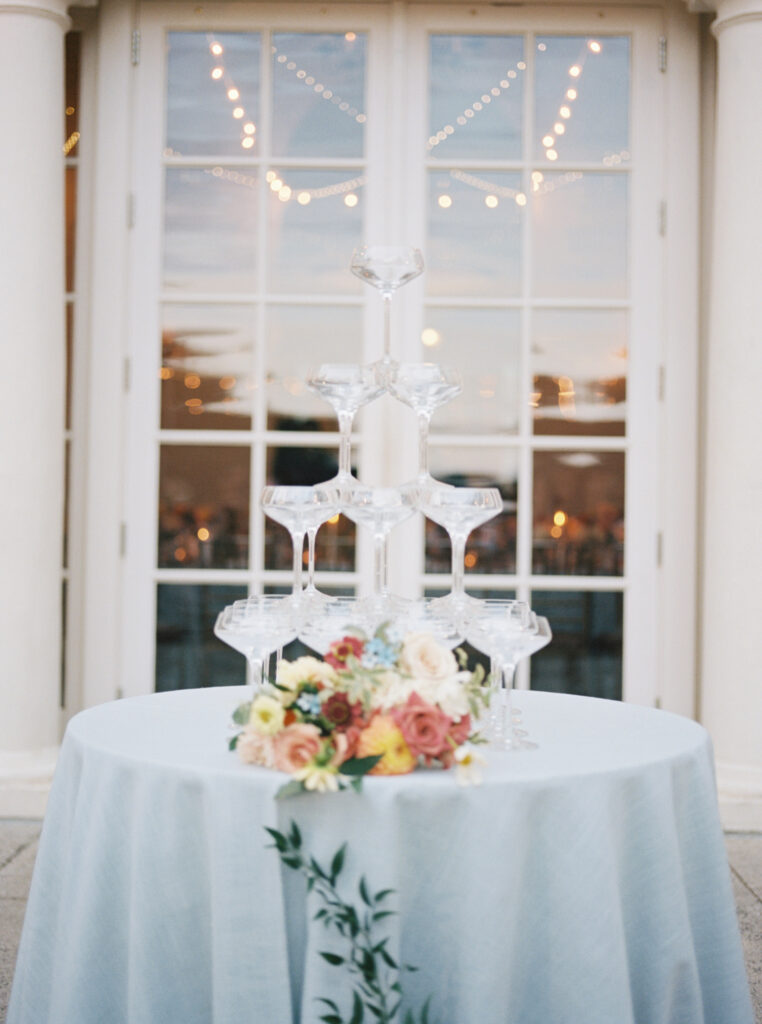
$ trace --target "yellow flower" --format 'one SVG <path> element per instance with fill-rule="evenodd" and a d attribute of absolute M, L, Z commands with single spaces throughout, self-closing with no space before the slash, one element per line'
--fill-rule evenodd
<path fill-rule="evenodd" d="M 412 772 L 416 765 L 416 758 L 411 752 L 400 730 L 391 718 L 385 715 L 376 715 L 359 736 L 356 755 L 359 758 L 370 756 L 383 755 L 381 759 L 368 774 L 377 775 L 397 775 Z"/>
<path fill-rule="evenodd" d="M 284 724 L 285 710 L 279 701 L 267 695 L 260 695 L 252 703 L 249 722 L 251 726 L 261 733 L 268 735 L 274 735 L 280 731 Z"/>
<path fill-rule="evenodd" d="M 297 695 L 300 685 L 308 682 L 315 683 L 322 683 L 325 688 L 332 689 L 337 682 L 339 677 L 334 669 L 330 665 L 311 656 L 303 656 L 292 662 L 282 660 L 278 667 L 276 678 L 278 685 L 288 689 L 276 691 L 278 700 L 286 707 L 292 704 Z"/>
<path fill-rule="evenodd" d="M 336 792 L 339 788 L 339 782 L 337 768 L 331 765 L 321 766 L 312 761 L 294 773 L 293 778 L 298 781 L 303 781 L 306 790 L 322 792 Z"/>

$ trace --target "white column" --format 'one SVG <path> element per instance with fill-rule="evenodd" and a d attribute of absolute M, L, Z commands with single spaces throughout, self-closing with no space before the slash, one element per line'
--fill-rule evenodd
<path fill-rule="evenodd" d="M 64 351 L 63 34 L 68 24 L 65 0 L 0 0 L 0 135 L 3 151 L 0 202 L 0 347 L 2 354 L 2 398 L 0 402 L 0 667 L 0 799 L 9 775 L 30 773 L 28 768 L 58 743 L 61 625 L 61 574 L 63 497 Z"/>
<path fill-rule="evenodd" d="M 702 659 L 701 698 L 702 719 L 714 739 L 720 795 L 747 799 L 747 811 L 762 818 L 762 577 L 762 188 L 762 135 L 759 130 L 762 89 L 762 0 L 720 0 L 713 28 L 718 48 L 713 235 L 711 250 L 711 308 L 706 370 L 703 567 L 701 653 Z"/>

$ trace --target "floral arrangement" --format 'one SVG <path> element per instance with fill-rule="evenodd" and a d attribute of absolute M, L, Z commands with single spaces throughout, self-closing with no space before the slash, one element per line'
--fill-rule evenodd
<path fill-rule="evenodd" d="M 292 781 L 281 788 L 279 797 L 305 791 L 327 792 L 361 785 L 362 775 L 395 775 L 409 773 L 421 764 L 456 768 L 459 783 L 479 782 L 479 768 L 484 762 L 473 746 L 481 740 L 471 724 L 488 702 L 482 666 L 471 672 L 465 667 L 465 653 L 458 651 L 458 657 L 427 633 L 410 633 L 403 637 L 385 624 L 370 638 L 358 630 L 333 642 L 323 660 L 308 656 L 280 663 L 274 681 L 267 682 L 253 700 L 239 706 L 232 717 L 236 726 L 242 727 L 229 742 L 245 763 L 260 765 L 289 774 Z"/>

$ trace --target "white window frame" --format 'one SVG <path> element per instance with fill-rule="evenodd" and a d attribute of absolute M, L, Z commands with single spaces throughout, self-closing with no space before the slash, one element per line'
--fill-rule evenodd
<path fill-rule="evenodd" d="M 134 460 L 147 459 L 135 428 L 141 402 L 134 389 L 141 353 L 131 350 L 140 332 L 141 314 L 159 282 L 156 274 L 146 292 L 146 253 L 158 253 L 158 212 L 144 203 L 140 162 L 127 174 L 117 168 L 118 156 L 138 149 L 130 109 L 142 114 L 157 98 L 133 89 L 123 47 L 134 27 L 129 13 L 104 5 L 99 43 L 99 135 L 94 194 L 94 251 L 89 449 L 91 458 L 86 505 L 97 535 L 88 530 L 82 704 L 146 689 L 131 653 L 141 649 L 140 661 L 153 677 L 153 607 L 148 625 L 138 552 L 145 543 L 151 549 L 150 586 L 154 589 L 155 501 L 135 494 Z M 671 236 L 666 256 L 644 268 L 657 281 L 653 294 L 660 297 L 655 333 L 669 401 L 637 412 L 630 403 L 629 416 L 647 414 L 646 426 L 661 457 L 656 474 L 628 459 L 628 527 L 634 527 L 630 507 L 643 480 L 647 486 L 636 496 L 656 509 L 638 544 L 644 563 L 637 571 L 642 597 L 627 601 L 625 635 L 644 637 L 652 672 L 633 667 L 632 642 L 625 645 L 625 699 L 659 703 L 690 714 L 693 710 L 693 674 L 695 638 L 695 481 L 696 413 L 695 388 L 676 388 L 678 379 L 696 380 L 696 272 L 690 265 L 697 234 L 697 161 L 689 158 L 698 151 L 697 28 L 695 20 L 670 2 L 666 23 L 677 44 L 667 77 L 662 155 L 647 165 L 683 234 Z M 427 19 L 433 30 L 512 32 L 531 27 L 537 31 L 590 31 L 589 13 L 563 8 L 411 7 L 395 4 L 389 9 L 279 5 L 279 25 L 313 29 L 351 19 L 356 27 L 372 27 L 390 42 L 393 64 L 398 70 L 412 63 L 403 46 L 415 19 Z M 152 58 L 148 41 L 151 23 L 198 28 L 234 28 L 250 30 L 263 8 L 256 4 L 221 5 L 200 15 L 192 6 L 144 4 L 140 9 L 144 67 Z M 602 8 L 606 32 L 638 31 L 641 19 L 652 19 L 648 35 L 659 28 L 649 11 L 618 6 Z M 126 191 L 135 193 L 138 224 L 131 234 L 131 281 L 128 295 L 118 273 L 130 235 L 123 220 Z M 129 315 L 123 346 L 99 352 L 95 343 L 99 326 L 113 325 L 115 309 Z M 398 72 L 386 97 L 385 116 L 390 123 L 409 100 Z M 121 430 L 128 436 L 125 496 L 122 500 L 114 467 Z M 126 410 L 121 408 L 122 359 L 129 354 L 133 384 Z M 401 196 L 387 192 L 388 207 L 396 212 L 392 227 L 411 223 Z M 371 204 L 367 230 L 388 221 L 379 205 Z M 119 561 L 120 524 L 127 524 L 127 558 Z M 628 388 L 635 388 L 639 367 L 631 360 Z M 655 567 L 658 535 L 664 555 L 662 569 Z M 633 236 L 633 259 L 648 249 Z M 643 388 L 658 396 L 658 381 L 642 381 Z M 642 108 L 644 96 L 636 86 L 633 99 Z M 97 375 L 105 366 L 112 370 L 108 380 Z M 368 159 L 374 168 L 382 166 L 369 150 Z M 98 262 L 109 255 L 113 262 L 108 269 Z M 635 635 L 634 622 L 650 624 Z M 376 321 L 368 303 L 369 326 Z M 633 131 L 639 121 L 633 108 Z M 146 508 L 152 520 L 146 530 Z M 551 581 L 541 576 L 540 588 Z"/>

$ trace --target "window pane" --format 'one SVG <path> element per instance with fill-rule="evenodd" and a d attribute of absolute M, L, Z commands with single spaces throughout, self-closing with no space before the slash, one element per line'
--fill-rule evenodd
<path fill-rule="evenodd" d="M 79 137 L 79 102 L 81 58 L 81 33 L 77 31 L 65 33 L 65 117 L 64 130 L 65 154 L 73 156 L 79 155 L 76 148 Z"/>
<path fill-rule="evenodd" d="M 517 432 L 519 419 L 521 318 L 518 310 L 482 309 L 465 309 L 438 307 L 427 309 L 422 337 L 422 358 L 454 366 L 459 370 L 463 385 L 461 395 L 434 411 L 432 430 L 459 433 L 513 433 Z"/>
<path fill-rule="evenodd" d="M 541 36 L 536 41 L 535 112 L 535 156 L 550 166 L 545 155 L 550 148 L 561 161 L 583 161 L 618 162 L 629 159 L 629 39 L 625 37 Z"/>
<path fill-rule="evenodd" d="M 268 448 L 266 473 L 267 485 L 309 486 L 329 479 L 338 471 L 337 449 L 285 446 Z M 356 526 L 342 514 L 336 521 L 324 524 L 317 533 L 315 566 L 317 571 L 354 571 Z M 265 516 L 265 569 L 291 570 L 293 562 L 293 552 L 290 535 L 284 527 Z M 306 568 L 307 550 L 305 541 L 303 561 Z"/>
<path fill-rule="evenodd" d="M 533 522 L 533 573 L 540 574 L 619 576 L 623 574 L 625 455 L 620 452 L 561 451 L 548 452 L 535 451 L 534 457 Z"/>
<path fill-rule="evenodd" d="M 430 52 L 429 136 L 427 148 L 431 156 L 438 159 L 520 159 L 522 147 L 523 80 L 525 67 L 522 36 L 435 35 L 431 37 Z"/>
<path fill-rule="evenodd" d="M 169 304 L 164 306 L 162 316 L 161 425 L 164 429 L 250 429 L 255 388 L 253 308 L 244 306 Z"/>
<path fill-rule="evenodd" d="M 366 40 L 364 34 L 349 31 L 341 34 L 281 33 L 273 35 L 273 153 L 278 156 L 321 157 L 362 157 L 364 146 L 365 103 L 364 90 Z"/>
<path fill-rule="evenodd" d="M 627 245 L 628 180 L 625 174 L 569 172 L 565 174 L 546 174 L 532 195 L 532 219 L 534 235 L 532 270 L 533 276 L 533 294 L 538 297 L 579 298 L 625 298 L 627 294 Z"/>
<path fill-rule="evenodd" d="M 295 305 L 270 306 L 268 313 L 266 372 L 268 411 L 268 429 L 295 430 L 338 430 L 335 413 L 330 405 L 308 389 L 305 382 L 311 369 L 321 363 L 362 362 L 362 308 L 356 307 Z"/>
<path fill-rule="evenodd" d="M 260 62 L 261 39 L 258 34 L 244 33 L 169 32 L 168 37 L 167 130 L 166 141 L 167 155 L 233 155 L 256 152 L 256 146 L 242 145 L 247 138 L 256 143 L 259 117 Z"/>
<path fill-rule="evenodd" d="M 622 698 L 622 647 L 623 593 L 574 591 L 566 592 L 534 591 L 531 602 L 534 611 L 548 618 L 553 636 L 550 644 L 530 659 L 531 689 L 614 699 Z"/>
<path fill-rule="evenodd" d="M 162 445 L 160 456 L 159 509 L 159 566 L 177 568 L 246 568 L 248 559 L 249 529 L 249 473 L 250 453 L 248 447 L 222 446 Z"/>
<path fill-rule="evenodd" d="M 624 435 L 625 429 L 627 354 L 628 350 L 627 315 L 623 310 L 535 310 L 532 317 L 533 426 L 535 434 L 553 434 Z"/>
<path fill-rule="evenodd" d="M 521 291 L 521 242 L 522 202 L 527 202 L 521 187 L 521 174 L 487 171 L 480 173 L 453 170 L 432 172 L 429 177 L 427 267 L 424 279 L 428 295 L 516 297 Z"/>
<path fill-rule="evenodd" d="M 166 172 L 164 253 L 164 288 L 190 291 L 223 291 L 252 293 L 256 286 L 256 246 L 257 198 L 255 173 L 216 167 L 212 168 L 168 168 Z"/>
<path fill-rule="evenodd" d="M 517 452 L 488 448 L 431 446 L 429 454 L 429 470 L 435 478 L 456 486 L 479 487 L 498 487 L 504 502 L 504 512 L 470 533 L 466 547 L 465 573 L 514 573 L 516 568 L 516 521 L 518 466 Z M 449 573 L 451 569 L 451 546 L 447 533 L 435 523 L 425 519 L 425 538 L 426 542 L 425 571 L 429 573 Z"/>
<path fill-rule="evenodd" d="M 248 595 L 246 586 L 165 584 L 157 584 L 156 692 L 179 689 L 244 684 L 246 674 L 246 662 L 244 657 L 216 637 L 212 631 L 218 613 L 227 605 Z"/>
<path fill-rule="evenodd" d="M 278 293 L 335 294 L 357 293 L 361 287 L 359 280 L 348 270 L 352 250 L 361 243 L 362 225 L 362 200 L 365 177 L 359 172 L 290 169 L 282 172 L 269 171 L 270 199 L 269 218 L 270 236 L 268 269 L 270 290 Z"/>

